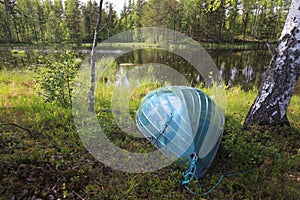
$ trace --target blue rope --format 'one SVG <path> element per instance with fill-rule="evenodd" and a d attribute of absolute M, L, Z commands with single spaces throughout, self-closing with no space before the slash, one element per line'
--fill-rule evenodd
<path fill-rule="evenodd" d="M 256 170 L 255 168 L 252 169 L 236 173 L 224 175 L 221 175 L 217 183 L 208 190 L 208 191 L 201 194 L 199 194 L 193 191 L 186 185 L 184 185 L 185 189 L 191 193 L 192 194 L 196 195 L 200 197 L 206 196 L 213 192 L 222 182 L 225 176 L 226 177 L 231 177 L 245 174 Z M 202 188 L 202 187 L 199 180 L 197 179 L 198 188 L 199 188 L 201 192 Z"/>
<path fill-rule="evenodd" d="M 170 113 L 171 116 L 169 120 L 166 122 L 164 127 L 163 130 L 160 131 L 158 136 L 159 137 L 155 138 L 155 141 L 153 141 L 154 139 L 154 136 L 152 136 L 153 139 L 152 140 L 154 144 L 158 145 L 157 144 L 157 143 L 159 140 L 165 133 L 169 125 L 169 124 L 171 121 L 173 117 L 173 113 Z"/>
<path fill-rule="evenodd" d="M 197 181 L 198 187 L 201 191 L 202 187 L 196 175 L 195 176 L 196 170 L 197 169 L 196 162 L 197 162 L 199 158 L 196 154 L 197 153 L 193 153 L 192 156 L 192 161 L 189 168 L 186 172 L 183 173 L 184 179 L 185 180 L 181 181 L 181 185 L 183 185 L 187 191 L 188 191 L 193 194 L 197 194 L 191 190 L 187 185 L 195 178 Z"/>
<path fill-rule="evenodd" d="M 201 194 L 199 194 L 191 190 L 188 186 L 189 183 L 195 178 L 197 181 L 198 189 L 199 187 L 200 191 L 202 190 L 202 186 L 197 176 L 195 175 L 197 166 L 196 167 L 196 162 L 197 162 L 199 158 L 198 157 L 196 154 L 193 154 L 192 162 L 191 163 L 189 169 L 185 172 L 183 173 L 184 177 L 184 181 L 180 181 L 182 186 L 184 186 L 186 190 L 190 192 L 190 193 L 198 196 L 201 197 L 205 196 L 213 192 L 222 182 L 225 176 L 226 177 L 232 177 L 245 174 L 256 170 L 256 168 L 250 169 L 248 170 L 235 173 L 233 173 L 225 175 L 221 175 L 217 183 L 208 190 L 208 191 Z"/>
<path fill-rule="evenodd" d="M 184 179 L 181 184 L 183 185 L 187 185 L 188 184 L 195 178 L 197 178 L 195 174 L 197 166 L 196 165 L 197 160 L 198 162 L 198 157 L 195 153 L 191 155 L 193 155 L 192 161 L 189 168 L 186 172 L 183 173 Z"/>
<path fill-rule="evenodd" d="M 191 190 L 188 186 L 189 183 L 195 178 L 197 182 L 198 187 L 200 190 L 201 192 L 202 188 L 201 184 L 197 176 L 195 175 L 196 171 L 197 168 L 196 163 L 198 160 L 201 161 L 195 153 L 191 154 L 193 155 L 192 161 L 189 168 L 186 172 L 182 173 L 184 176 L 184 181 L 179 181 L 184 188 L 192 194 L 202 197 L 208 195 L 214 191 L 222 182 L 225 177 L 232 177 L 240 175 L 243 175 L 247 173 L 255 171 L 258 168 L 253 168 L 248 170 L 242 171 L 235 173 L 230 173 L 225 175 L 221 175 L 217 183 L 208 190 L 208 191 L 201 194 L 199 194 Z M 278 160 L 281 160 L 281 154 L 279 153 L 277 153 Z M 265 149 L 269 150 L 268 148 Z"/>

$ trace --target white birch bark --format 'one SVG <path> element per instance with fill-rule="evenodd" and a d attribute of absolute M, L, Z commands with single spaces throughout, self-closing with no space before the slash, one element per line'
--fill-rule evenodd
<path fill-rule="evenodd" d="M 100 28 L 100 24 L 102 16 L 102 10 L 103 0 L 100 0 L 98 15 L 97 21 L 94 34 L 93 44 L 91 54 L 91 66 L 90 71 L 91 73 L 90 88 L 88 103 L 88 107 L 90 112 L 94 112 L 95 110 L 95 72 L 95 67 L 96 63 L 95 56 L 95 52 L 97 44 L 98 33 Z"/>
<path fill-rule="evenodd" d="M 264 75 L 262 88 L 260 90 L 258 95 L 249 111 L 244 124 L 244 128 L 246 128 L 250 125 L 256 124 L 261 125 L 274 125 L 278 124 L 285 125 L 290 125 L 286 115 L 287 109 L 291 100 L 300 71 L 300 0 L 293 0 L 291 4 L 284 28 L 280 37 L 277 48 L 271 51 L 273 57 L 268 69 Z"/>

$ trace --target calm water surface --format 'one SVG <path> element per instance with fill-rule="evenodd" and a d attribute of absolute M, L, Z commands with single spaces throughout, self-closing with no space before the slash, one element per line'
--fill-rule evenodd
<path fill-rule="evenodd" d="M 270 53 L 266 50 L 252 50 L 242 51 L 226 50 L 218 51 L 209 51 L 208 52 L 218 67 L 222 76 L 223 80 L 228 87 L 239 86 L 244 90 L 248 90 L 260 86 L 261 82 L 261 76 L 271 59 Z M 171 67 L 175 69 L 187 79 L 192 86 L 200 83 L 201 77 L 197 70 L 184 59 L 174 53 L 156 49 L 143 49 L 141 50 L 136 50 L 118 57 L 115 61 L 119 64 L 126 63 L 140 64 L 155 63 L 160 63 Z M 50 54 L 54 52 L 46 49 L 30 49 L 26 48 L 25 53 L 11 53 L 12 48 L 0 48 L 0 69 L 15 70 L 21 70 L 29 66 L 35 65 L 39 65 L 39 56 L 42 54 Z M 78 51 L 80 56 L 83 59 L 88 58 L 90 50 L 86 49 L 82 49 Z M 97 52 L 100 54 L 120 54 L 121 50 L 115 50 L 110 52 Z M 121 66 L 119 71 L 124 71 L 123 66 Z M 298 84 L 297 88 L 297 94 L 300 85 Z"/>
<path fill-rule="evenodd" d="M 270 61 L 271 57 L 268 51 L 262 50 L 244 51 L 240 51 L 226 50 L 224 51 L 208 51 L 208 52 L 216 64 L 219 69 L 222 76 L 223 80 L 228 87 L 236 86 L 240 86 L 246 90 L 251 89 L 260 85 L 261 79 L 261 75 Z M 177 55 L 172 53 L 161 50 L 145 49 L 147 50 L 139 50 L 131 52 L 120 57 L 117 60 L 118 63 L 134 63 L 138 64 L 155 63 L 159 63 L 167 65 L 177 70 L 181 74 L 185 76 L 192 85 L 198 84 L 201 80 L 199 77 L 200 75 L 197 70 L 184 59 Z"/>

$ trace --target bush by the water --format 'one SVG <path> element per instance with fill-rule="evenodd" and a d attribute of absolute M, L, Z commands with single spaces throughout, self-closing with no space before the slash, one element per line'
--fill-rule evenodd
<path fill-rule="evenodd" d="M 46 102 L 51 102 L 59 104 L 64 107 L 71 107 L 71 102 L 73 86 L 75 77 L 81 64 L 82 60 L 78 58 L 78 53 L 70 51 L 63 50 L 61 51 L 49 56 L 40 56 L 40 62 L 42 66 L 34 68 L 37 75 L 36 80 L 37 87 L 39 87 L 38 94 L 41 95 Z"/>

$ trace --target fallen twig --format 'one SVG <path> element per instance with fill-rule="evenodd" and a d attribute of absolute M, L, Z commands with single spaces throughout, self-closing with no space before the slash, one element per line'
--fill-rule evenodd
<path fill-rule="evenodd" d="M 0 126 L 14 126 L 21 129 L 26 131 L 29 135 L 35 139 L 40 135 L 41 135 L 41 133 L 36 131 L 33 131 L 28 128 L 24 127 L 14 123 L 8 122 L 10 123 L 0 123 Z"/>
<path fill-rule="evenodd" d="M 73 193 L 82 200 L 85 200 L 83 197 L 73 190 L 72 191 Z"/>

